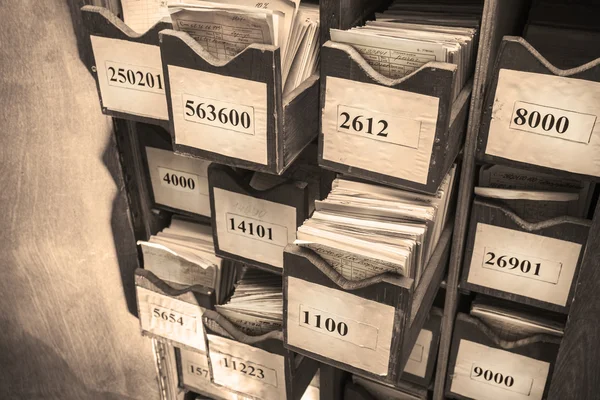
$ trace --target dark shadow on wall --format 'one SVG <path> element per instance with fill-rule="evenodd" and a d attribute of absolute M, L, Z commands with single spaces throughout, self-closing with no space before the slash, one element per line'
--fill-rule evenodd
<path fill-rule="evenodd" d="M 13 400 L 28 399 L 60 400 L 67 399 L 112 400 L 134 400 L 134 398 L 106 391 L 97 391 L 89 388 L 77 376 L 69 366 L 62 355 L 53 348 L 42 341 L 21 330 L 19 346 L 9 346 L 10 341 L 0 341 L 0 357 L 2 361 L 2 370 L 0 374 L 0 398 Z M 0 324 L 3 330 L 17 331 L 18 327 L 9 320 L 2 318 Z M 37 382 L 37 384 L 27 386 L 26 382 L 22 382 L 21 372 L 27 371 L 27 382 Z M 35 357 L 32 357 L 31 349 L 35 349 Z"/>
<path fill-rule="evenodd" d="M 132 225 L 129 214 L 129 206 L 126 195 L 125 186 L 114 133 L 115 125 L 113 121 L 113 133 L 109 138 L 102 156 L 102 160 L 116 185 L 118 190 L 112 204 L 111 223 L 113 238 L 118 260 L 122 285 L 128 309 L 131 314 L 138 316 L 136 300 L 134 271 L 138 266 L 138 253 Z M 74 31 L 77 39 L 77 45 L 80 59 L 88 69 L 93 63 L 93 56 L 89 39 L 86 29 L 83 25 L 81 8 L 86 5 L 104 6 L 116 14 L 120 15 L 119 0 L 66 0 L 69 8 Z M 100 110 L 100 104 L 98 100 L 98 107 Z"/>

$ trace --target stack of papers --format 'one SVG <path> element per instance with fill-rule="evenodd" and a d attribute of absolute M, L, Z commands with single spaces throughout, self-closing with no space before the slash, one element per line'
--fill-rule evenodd
<path fill-rule="evenodd" d="M 168 7 L 173 23 L 174 29 L 184 31 L 201 44 L 212 56 L 221 61 L 229 61 L 251 44 L 265 44 L 279 46 L 280 52 L 283 93 L 287 94 L 300 85 L 304 80 L 317 71 L 319 59 L 319 6 L 312 4 L 300 4 L 300 0 L 275 0 L 260 3 L 248 0 L 218 0 L 213 2 L 198 0 L 168 0 Z"/>
<path fill-rule="evenodd" d="M 483 322 L 504 340 L 514 341 L 526 338 L 538 334 L 548 334 L 553 336 L 562 337 L 564 334 L 564 322 L 553 319 L 551 315 L 546 315 L 541 311 L 536 310 L 535 315 L 521 310 L 517 310 L 515 304 L 499 300 L 478 296 L 472 305 L 470 314 Z"/>
<path fill-rule="evenodd" d="M 237 283 L 233 294 L 226 304 L 216 306 L 216 310 L 223 316 L 236 325 L 246 334 L 255 336 L 282 329 L 283 311 L 282 277 L 268 272 L 252 268 L 246 268 L 242 273 L 242 277 Z"/>
<path fill-rule="evenodd" d="M 360 280 L 388 272 L 394 273 L 418 280 L 440 237 L 448 214 L 456 167 L 454 165 L 441 185 L 436 195 L 428 195 L 341 178 L 334 180 L 332 190 L 326 199 L 315 203 L 315 212 L 298 230 L 295 244 L 312 249 L 324 259 L 345 278 L 351 280 Z"/>
<path fill-rule="evenodd" d="M 124 22 L 133 30 L 138 33 L 144 33 L 161 20 L 168 22 L 170 22 L 170 18 L 167 6 L 167 0 L 121 0 L 121 4 Z"/>
<path fill-rule="evenodd" d="M 214 290 L 218 303 L 222 302 L 231 291 L 236 277 L 236 268 L 234 263 L 220 259 L 214 253 L 212 229 L 209 225 L 203 225 L 189 221 L 181 217 L 174 216 L 169 227 L 151 237 L 149 241 L 137 241 L 142 249 L 144 261 L 144 268 L 168 283 L 184 286 L 200 285 Z"/>
<path fill-rule="evenodd" d="M 365 26 L 353 28 L 345 31 L 336 29 L 330 31 L 332 41 L 352 45 L 376 71 L 387 77 L 394 79 L 407 76 L 429 62 L 436 61 L 456 64 L 458 68 L 454 94 L 455 98 L 471 76 L 474 66 L 477 44 L 477 37 L 481 8 L 470 3 L 464 5 L 445 2 L 428 2 L 424 4 L 415 2 L 395 1 L 387 11 L 376 16 L 377 21 L 368 21 Z"/>
<path fill-rule="evenodd" d="M 509 207 L 521 217 L 531 222 L 537 222 L 560 216 L 570 216 L 582 218 L 586 218 L 592 201 L 594 184 L 535 172 L 497 165 L 483 166 L 480 170 L 478 187 L 475 187 L 475 194 L 479 196 L 497 200 Z"/>

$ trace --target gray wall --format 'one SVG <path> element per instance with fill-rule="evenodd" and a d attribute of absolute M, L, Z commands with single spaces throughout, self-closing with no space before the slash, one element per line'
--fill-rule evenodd
<path fill-rule="evenodd" d="M 150 339 L 140 337 L 138 321 L 129 311 L 125 294 L 132 298 L 132 275 L 136 265 L 135 244 L 127 218 L 126 205 L 112 132 L 111 120 L 101 114 L 93 79 L 80 60 L 72 20 L 72 2 L 55 0 L 0 0 L 0 355 L 0 399 L 158 399 L 158 389 Z M 116 246 L 126 250 L 117 255 Z"/>

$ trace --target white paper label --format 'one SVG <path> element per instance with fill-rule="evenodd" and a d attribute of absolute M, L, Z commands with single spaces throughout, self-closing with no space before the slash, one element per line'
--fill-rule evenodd
<path fill-rule="evenodd" d="M 203 394 L 220 399 L 227 399 L 235 400 L 248 399 L 247 397 L 235 394 L 227 389 L 216 385 L 211 382 L 211 376 L 208 363 L 208 356 L 204 353 L 194 352 L 180 348 L 182 376 L 182 384 Z"/>
<path fill-rule="evenodd" d="M 267 84 L 263 83 L 169 65 L 168 69 L 169 73 L 170 93 L 172 102 L 175 137 L 175 143 L 265 165 L 267 164 Z"/>
<path fill-rule="evenodd" d="M 388 372 L 392 334 L 395 316 L 395 308 L 387 305 L 364 299 L 342 291 L 329 288 L 292 277 L 288 277 L 287 286 L 288 309 L 287 318 L 288 333 L 287 338 L 288 344 L 381 376 L 386 376 Z"/>
<path fill-rule="evenodd" d="M 482 223 L 478 223 L 467 282 L 563 306 L 566 305 L 568 297 L 581 249 L 580 244 L 538 235 L 495 226 Z"/>
<path fill-rule="evenodd" d="M 360 137 L 408 147 L 418 150 L 421 123 L 415 120 L 358 108 L 342 105 L 338 105 L 338 112 L 337 131 L 339 132 L 360 135 Z M 391 136 L 390 132 L 394 132 Z"/>
<path fill-rule="evenodd" d="M 293 207 L 260 199 L 245 195 L 228 191 L 218 188 L 214 188 L 214 198 L 217 234 L 219 248 L 223 251 L 260 262 L 283 268 L 283 250 L 285 246 L 295 240 L 296 224 L 296 209 Z"/>
<path fill-rule="evenodd" d="M 145 117 L 168 120 L 168 114 L 165 93 L 165 85 L 159 46 L 150 45 L 122 40 L 90 35 L 94 56 L 97 75 L 103 107 L 113 111 L 127 113 Z"/>
<path fill-rule="evenodd" d="M 207 334 L 209 345 L 209 354 L 215 383 L 244 394 L 266 400 L 277 400 L 285 398 L 285 388 L 284 357 L 280 355 L 271 353 L 239 342 L 218 336 Z"/>
<path fill-rule="evenodd" d="M 516 102 L 514 106 L 512 118 L 510 125 L 511 129 L 519 130 L 586 144 L 589 143 L 590 137 L 596 121 L 596 116 L 589 114 L 582 114 L 531 103 L 521 102 Z"/>
<path fill-rule="evenodd" d="M 194 96 L 187 94 L 183 94 L 183 99 L 185 111 L 184 116 L 185 120 L 201 124 L 247 134 L 254 135 L 254 107 L 242 105 L 212 99 Z"/>
<path fill-rule="evenodd" d="M 357 346 L 375 350 L 377 346 L 378 332 L 376 327 L 353 320 L 328 312 L 300 304 L 300 315 L 298 323 L 303 327 L 307 328 L 322 334 L 328 335 L 336 339 L 346 341 Z"/>
<path fill-rule="evenodd" d="M 494 102 L 486 150 L 487 154 L 536 165 L 589 175 L 600 176 L 600 123 L 597 118 L 600 114 L 600 83 L 572 78 L 502 69 L 501 68 Z"/>
<path fill-rule="evenodd" d="M 514 400 L 526 399 L 531 400 L 538 400 L 542 398 L 549 370 L 550 364 L 546 362 L 530 358 L 499 349 L 492 348 L 463 339 L 461 339 L 459 346 L 451 387 L 451 392 L 479 400 L 495 400 L 499 399 Z"/>
<path fill-rule="evenodd" d="M 323 159 L 423 184 L 427 183 L 430 162 L 437 122 L 439 98 L 329 76 L 326 79 L 326 94 L 322 117 L 323 145 Z"/>
<path fill-rule="evenodd" d="M 204 389 L 205 387 L 210 386 L 210 374 L 207 357 L 205 353 L 198 353 L 190 351 L 184 349 L 180 349 L 183 384 L 200 389 Z"/>
<path fill-rule="evenodd" d="M 432 332 L 423 328 L 420 332 L 416 342 L 411 353 L 404 369 L 404 372 L 410 373 L 410 374 L 424 378 L 426 374 L 431 344 L 433 336 Z"/>
<path fill-rule="evenodd" d="M 204 309 L 196 305 L 192 304 L 163 295 L 141 287 L 137 287 L 137 293 L 139 308 L 139 317 L 142 330 L 164 337 L 202 351 L 205 351 L 205 345 L 203 327 L 201 320 Z"/>
<path fill-rule="evenodd" d="M 210 161 L 178 155 L 173 152 L 157 148 L 145 147 L 155 203 L 205 216 L 210 216 L 210 203 L 208 186 L 207 171 Z"/>

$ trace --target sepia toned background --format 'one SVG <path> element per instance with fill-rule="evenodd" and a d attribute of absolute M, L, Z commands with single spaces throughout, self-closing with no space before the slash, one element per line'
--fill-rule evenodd
<path fill-rule="evenodd" d="M 135 308 L 133 274 L 136 264 L 135 244 L 128 219 L 110 118 L 101 114 L 94 80 L 81 61 L 73 21 L 82 2 L 72 0 L 0 0 L 2 23 L 0 27 L 0 188 L 0 263 L 2 272 L 0 280 L 0 399 L 159 399 L 151 340 L 141 337 L 138 320 L 132 313 Z"/>

